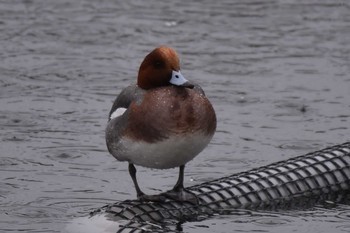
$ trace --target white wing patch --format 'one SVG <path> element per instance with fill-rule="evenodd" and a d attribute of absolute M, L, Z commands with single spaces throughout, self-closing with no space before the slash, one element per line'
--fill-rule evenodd
<path fill-rule="evenodd" d="M 117 117 L 122 115 L 122 114 L 128 109 L 124 108 L 120 107 L 122 108 L 117 108 L 110 116 L 110 120 L 111 120 Z"/>

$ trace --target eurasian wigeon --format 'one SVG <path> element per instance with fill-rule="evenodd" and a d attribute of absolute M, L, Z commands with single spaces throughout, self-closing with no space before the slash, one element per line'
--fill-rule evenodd
<path fill-rule="evenodd" d="M 206 147 L 214 135 L 216 128 L 216 116 L 213 108 L 200 86 L 192 84 L 181 74 L 178 56 L 174 49 L 163 46 L 155 49 L 145 57 L 139 69 L 137 83 L 125 88 L 116 99 L 110 111 L 108 124 L 106 130 L 106 141 L 109 152 L 119 161 L 127 161 L 129 165 L 129 172 L 133 182 L 139 199 L 144 200 L 156 200 L 164 194 L 150 196 L 143 193 L 139 187 L 136 177 L 136 169 L 134 164 L 150 168 L 165 169 L 179 167 L 179 178 L 173 189 L 165 193 L 169 197 L 182 201 L 193 201 L 193 194 L 185 190 L 183 184 L 185 164 L 191 160 Z"/>

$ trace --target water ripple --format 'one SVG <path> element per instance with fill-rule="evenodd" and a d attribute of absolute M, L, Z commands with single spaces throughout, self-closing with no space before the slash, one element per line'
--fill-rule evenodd
<path fill-rule="evenodd" d="M 164 44 L 175 47 L 181 56 L 182 71 L 187 78 L 201 84 L 214 107 L 218 118 L 218 129 L 211 144 L 193 161 L 188 164 L 186 182 L 192 184 L 259 166 L 349 140 L 349 95 L 350 47 L 348 26 L 350 21 L 349 2 L 322 0 L 290 1 L 258 0 L 236 1 L 177 1 L 147 2 L 133 0 L 122 2 L 108 0 L 98 1 L 12 1 L 0 1 L 0 131 L 0 197 L 1 203 L 0 232 L 60 232 L 63 225 L 75 216 L 83 215 L 91 210 L 107 203 L 134 197 L 134 192 L 125 162 L 119 163 L 106 151 L 104 131 L 110 106 L 120 90 L 135 81 L 140 62 L 153 47 Z M 187 232 L 230 232 L 234 229 L 241 232 L 293 232 L 297 230 L 315 232 L 349 231 L 348 206 L 335 206 L 330 209 L 323 208 L 287 213 L 246 212 L 242 214 L 217 216 L 199 223 L 185 223 L 182 228 Z M 177 170 L 159 171 L 139 168 L 140 183 L 149 192 L 171 187 L 177 175 Z"/>

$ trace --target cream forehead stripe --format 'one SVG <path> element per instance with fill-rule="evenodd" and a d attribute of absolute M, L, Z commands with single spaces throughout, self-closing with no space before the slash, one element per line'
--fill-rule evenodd
<path fill-rule="evenodd" d="M 122 108 L 118 108 L 111 114 L 110 119 L 111 120 L 117 117 L 122 115 L 122 114 L 128 109 L 124 108 L 120 107 Z"/>

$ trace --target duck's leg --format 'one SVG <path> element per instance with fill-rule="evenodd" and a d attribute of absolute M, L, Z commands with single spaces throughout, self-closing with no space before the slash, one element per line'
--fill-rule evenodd
<path fill-rule="evenodd" d="M 129 163 L 129 173 L 132 179 L 135 189 L 136 189 L 137 197 L 140 198 L 140 197 L 145 195 L 141 190 L 138 184 L 136 176 L 136 171 L 137 173 L 135 166 L 131 163 Z"/>
<path fill-rule="evenodd" d="M 172 190 L 168 191 L 169 192 L 164 193 L 164 195 L 172 199 L 179 201 L 185 201 L 190 202 L 194 204 L 198 204 L 198 200 L 197 196 L 193 193 L 185 189 L 183 184 L 184 180 L 184 171 L 185 165 L 183 165 L 179 167 L 179 176 L 177 182 Z"/>
<path fill-rule="evenodd" d="M 137 198 L 142 201 L 151 201 L 160 202 L 165 200 L 166 199 L 162 196 L 158 195 L 147 195 L 142 192 L 138 184 L 136 176 L 136 172 L 137 172 L 135 167 L 134 164 L 130 163 L 129 164 L 129 173 L 131 177 L 135 187 L 137 195 Z"/>
<path fill-rule="evenodd" d="M 182 191 L 184 188 L 183 181 L 184 183 L 184 171 L 185 165 L 183 165 L 179 167 L 179 176 L 177 182 L 173 188 L 173 191 L 178 192 Z"/>

